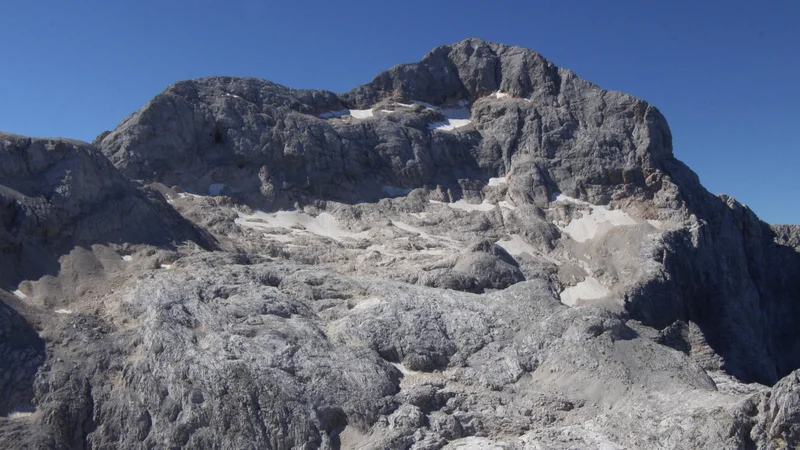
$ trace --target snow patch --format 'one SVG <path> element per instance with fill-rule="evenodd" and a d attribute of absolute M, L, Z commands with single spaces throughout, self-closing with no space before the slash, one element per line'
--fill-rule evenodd
<path fill-rule="evenodd" d="M 6 416 L 7 419 L 13 420 L 17 419 L 21 419 L 32 416 L 36 412 L 35 408 L 29 405 L 20 405 L 15 408 L 10 412 Z"/>
<path fill-rule="evenodd" d="M 284 228 L 292 230 L 292 233 L 300 233 L 304 231 L 296 229 L 300 226 L 305 232 L 339 241 L 345 238 L 357 239 L 367 237 L 368 231 L 356 233 L 345 230 L 339 226 L 335 218 L 330 214 L 324 212 L 315 217 L 298 211 L 279 211 L 275 213 L 268 213 L 257 211 L 251 215 L 242 214 L 233 222 L 244 227 L 268 232 L 270 228 Z"/>
<path fill-rule="evenodd" d="M 372 109 L 361 110 L 351 109 L 341 109 L 343 110 L 334 111 L 332 110 L 322 114 L 319 116 L 324 119 L 336 118 L 340 118 L 348 115 L 356 119 L 364 119 L 368 118 L 373 117 L 373 113 Z"/>
<path fill-rule="evenodd" d="M 26 299 L 27 297 L 28 296 L 18 289 L 12 292 L 17 297 L 21 299 Z"/>
<path fill-rule="evenodd" d="M 574 198 L 570 197 L 556 191 L 552 196 L 551 201 L 558 201 L 566 203 L 571 203 L 579 205 L 594 206 L 588 202 L 584 201 Z"/>
<path fill-rule="evenodd" d="M 470 203 L 465 200 L 461 199 L 453 203 L 446 204 L 451 208 L 466 211 L 491 211 L 495 209 L 496 205 L 492 204 L 485 200 L 480 204 L 474 204 Z"/>
<path fill-rule="evenodd" d="M 64 314 L 66 315 L 73 314 L 73 311 L 68 309 L 57 309 L 53 311 L 57 314 Z"/>
<path fill-rule="evenodd" d="M 454 119 L 448 119 L 444 121 L 436 122 L 427 125 L 430 130 L 450 131 L 470 124 L 472 120 Z"/>
<path fill-rule="evenodd" d="M 239 96 L 234 94 L 226 93 L 225 92 L 225 96 L 230 97 L 241 99 L 242 97 Z"/>
<path fill-rule="evenodd" d="M 507 184 L 507 177 L 506 176 L 502 177 L 490 178 L 488 182 L 488 186 L 498 186 L 502 185 Z"/>
<path fill-rule="evenodd" d="M 581 211 L 582 217 L 576 219 L 572 219 L 566 226 L 559 228 L 577 242 L 584 242 L 593 239 L 602 227 L 612 227 L 636 225 L 638 222 L 625 212 L 621 210 L 612 210 L 605 206 L 599 206 L 595 205 L 557 193 L 555 197 L 555 201 L 565 202 L 588 207 L 589 211 Z"/>
<path fill-rule="evenodd" d="M 173 264 L 161 264 L 160 267 L 162 269 L 171 269 L 172 265 Z"/>
<path fill-rule="evenodd" d="M 516 209 L 516 206 L 511 203 L 507 201 L 501 201 L 497 204 L 500 206 L 507 209 L 512 210 Z"/>
<path fill-rule="evenodd" d="M 570 306 L 574 306 L 580 300 L 592 300 L 604 298 L 611 294 L 611 291 L 604 286 L 594 277 L 586 277 L 584 280 L 574 286 L 567 288 L 560 295 L 560 299 L 563 304 Z"/>
<path fill-rule="evenodd" d="M 358 119 L 364 119 L 368 118 L 373 117 L 373 113 L 372 109 L 368 109 L 364 110 L 349 110 L 349 113 L 351 117 Z"/>
<path fill-rule="evenodd" d="M 446 118 L 446 120 L 429 124 L 428 127 L 431 130 L 450 131 L 467 125 L 471 123 L 470 117 L 471 113 L 468 107 L 469 102 L 462 100 L 458 102 L 458 107 L 438 107 L 422 101 L 412 100 L 412 103 L 421 105 L 428 109 L 440 111 Z M 397 103 L 397 105 L 404 106 L 414 106 L 410 104 Z"/>
<path fill-rule="evenodd" d="M 133 257 L 130 255 L 126 255 L 122 256 L 122 258 L 123 260 L 128 262 L 133 260 Z"/>
<path fill-rule="evenodd" d="M 469 109 L 463 106 L 458 108 L 443 108 L 439 110 L 446 118 L 446 120 L 429 124 L 429 129 L 434 130 L 448 131 L 465 126 L 471 123 L 470 117 L 471 113 Z"/>
<path fill-rule="evenodd" d="M 584 242 L 593 239 L 603 224 L 609 224 L 611 227 L 635 225 L 638 223 L 626 213 L 620 210 L 609 210 L 603 207 L 594 207 L 589 214 L 583 213 L 583 217 L 573 220 L 561 230 L 570 235 L 570 237 L 579 242 Z"/>
<path fill-rule="evenodd" d="M 181 198 L 202 198 L 205 196 L 197 195 L 199 194 L 187 193 L 178 193 L 180 199 Z"/>

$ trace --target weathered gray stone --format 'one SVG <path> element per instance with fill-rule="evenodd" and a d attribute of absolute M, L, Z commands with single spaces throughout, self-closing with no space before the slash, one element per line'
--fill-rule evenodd
<path fill-rule="evenodd" d="M 218 77 L 176 83 L 92 144 L 0 136 L 0 283 L 0 371 L 0 448 L 492 448 L 789 448 L 798 446 L 797 369 L 800 365 L 800 256 L 797 226 L 768 226 L 735 199 L 708 194 L 694 173 L 673 156 L 670 129 L 657 108 L 631 96 L 599 88 L 529 50 L 471 39 L 433 50 L 418 63 L 399 65 L 347 93 L 295 90 L 262 80 Z"/>

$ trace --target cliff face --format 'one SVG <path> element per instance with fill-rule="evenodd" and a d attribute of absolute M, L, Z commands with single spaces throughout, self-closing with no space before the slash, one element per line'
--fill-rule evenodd
<path fill-rule="evenodd" d="M 799 365 L 797 314 L 798 283 L 792 277 L 799 267 L 796 253 L 774 244 L 772 230 L 734 200 L 709 195 L 692 172 L 673 157 L 671 133 L 663 116 L 653 106 L 626 94 L 606 91 L 556 66 L 533 51 L 475 40 L 435 49 L 418 63 L 397 66 L 377 76 L 373 81 L 338 97 L 330 92 L 296 91 L 261 80 L 217 78 L 183 82 L 170 87 L 98 144 L 126 175 L 206 193 L 211 186 L 222 186 L 252 206 L 271 209 L 323 199 L 351 203 L 374 201 L 393 193 L 384 187 L 408 190 L 419 188 L 442 191 L 446 201 L 485 199 L 483 188 L 490 178 L 508 176 L 505 198 L 514 204 L 547 208 L 557 192 L 598 205 L 613 203 L 640 218 L 663 221 L 676 225 L 664 234 L 663 266 L 655 280 L 645 278 L 626 289 L 627 307 L 634 317 L 661 328 L 677 320 L 697 322 L 723 357 L 730 372 L 744 380 L 772 383 Z M 320 118 L 352 110 L 351 119 Z M 453 124 L 464 124 L 455 130 L 443 130 Z"/>
<path fill-rule="evenodd" d="M 38 139 L 0 133 L 0 223 L 0 263 L 4 269 L 0 277 L 0 286 L 7 289 L 25 280 L 35 280 L 46 274 L 55 275 L 59 270 L 58 259 L 76 246 L 89 247 L 94 244 L 147 244 L 167 246 L 187 241 L 196 241 L 207 246 L 212 244 L 203 241 L 203 235 L 165 203 L 163 198 L 154 191 L 140 188 L 119 173 L 102 154 L 86 143 L 60 139 Z"/>
<path fill-rule="evenodd" d="M 800 357 L 800 259 L 795 227 L 767 225 L 734 199 L 708 194 L 692 171 L 673 157 L 670 128 L 656 108 L 629 95 L 603 90 L 529 50 L 472 39 L 433 50 L 418 63 L 396 66 L 347 93 L 295 90 L 262 80 L 219 77 L 176 83 L 91 145 L 6 136 L 0 158 L 3 234 L 0 238 L 7 290 L 8 327 L 31 335 L 6 358 L 31 361 L 1 393 L 0 414 L 14 411 L 15 419 L 0 419 L 0 441 L 50 447 L 325 448 L 437 448 L 460 445 L 571 448 L 576 446 L 780 448 L 798 443 L 798 422 L 785 406 L 793 403 Z M 48 268 L 27 269 L 37 252 L 48 254 Z"/>

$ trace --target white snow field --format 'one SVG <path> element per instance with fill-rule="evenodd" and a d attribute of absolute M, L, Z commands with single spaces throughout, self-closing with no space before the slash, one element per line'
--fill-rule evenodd
<path fill-rule="evenodd" d="M 594 277 L 586 277 L 584 280 L 577 284 L 564 290 L 560 295 L 561 302 L 566 305 L 574 307 L 579 300 L 591 300 L 604 298 L 612 293 Z"/>
<path fill-rule="evenodd" d="M 359 110 L 355 109 L 343 109 L 336 111 L 329 111 L 320 115 L 320 117 L 325 119 L 334 118 L 341 118 L 348 115 L 356 119 L 364 119 L 369 118 L 374 116 L 372 109 Z"/>
<path fill-rule="evenodd" d="M 612 210 L 605 206 L 592 205 L 592 204 L 557 193 L 555 201 L 566 202 L 589 207 L 589 212 L 581 211 L 582 217 L 573 219 L 565 226 L 559 228 L 568 234 L 573 239 L 578 242 L 584 242 L 593 239 L 601 228 L 635 225 L 639 223 L 633 218 L 625 212 L 621 210 Z"/>
<path fill-rule="evenodd" d="M 467 125 L 471 123 L 470 117 L 471 113 L 469 109 L 463 105 L 457 108 L 442 108 L 438 110 L 446 117 L 446 120 L 429 124 L 429 129 L 444 131 L 450 131 Z"/>
<path fill-rule="evenodd" d="M 507 184 L 508 180 L 507 181 L 507 176 L 502 177 L 490 178 L 488 182 L 488 186 L 498 186 L 502 185 Z"/>

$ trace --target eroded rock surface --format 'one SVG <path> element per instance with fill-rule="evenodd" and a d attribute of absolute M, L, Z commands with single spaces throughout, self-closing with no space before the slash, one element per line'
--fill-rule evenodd
<path fill-rule="evenodd" d="M 771 448 L 798 446 L 797 371 L 800 364 L 800 262 L 797 226 L 769 226 L 732 198 L 708 194 L 692 171 L 673 157 L 670 128 L 656 108 L 627 94 L 607 91 L 525 49 L 472 39 L 433 50 L 418 63 L 397 66 L 345 94 L 293 89 L 262 80 L 219 77 L 176 83 L 92 144 L 2 135 L 0 194 L 2 201 L 0 321 L 0 445 L 24 448 Z"/>

